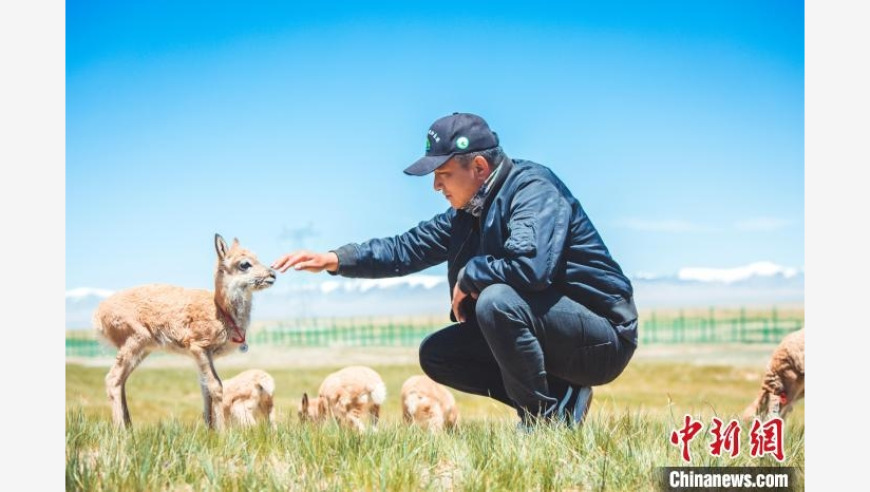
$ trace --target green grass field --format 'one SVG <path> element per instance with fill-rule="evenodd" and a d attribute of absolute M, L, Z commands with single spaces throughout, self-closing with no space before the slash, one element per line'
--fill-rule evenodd
<path fill-rule="evenodd" d="M 302 392 L 314 393 L 326 374 L 355 360 L 351 357 L 305 365 L 296 357 L 258 365 L 251 353 L 242 365 L 217 365 L 223 379 L 250 367 L 265 367 L 276 379 L 277 428 L 231 429 L 221 433 L 207 431 L 202 423 L 200 394 L 193 362 L 169 355 L 152 364 L 149 359 L 133 373 L 126 388 L 133 422 L 132 433 L 114 430 L 102 382 L 108 367 L 66 364 L 66 490 L 108 491 L 135 490 L 655 490 L 657 467 L 682 465 L 679 448 L 669 442 L 670 433 L 681 426 L 686 413 L 705 426 L 691 444 L 692 466 L 791 466 L 797 471 L 793 490 L 803 490 L 804 448 L 804 407 L 801 401 L 787 419 L 784 434 L 785 460 L 780 464 L 772 456 L 750 457 L 749 425 L 741 424 L 739 457 L 712 457 L 708 450 L 713 416 L 727 421 L 738 416 L 755 395 L 770 347 L 755 347 L 748 353 L 739 347 L 715 347 L 704 349 L 641 350 L 619 380 L 597 389 L 588 422 L 579 430 L 545 426 L 530 434 L 517 433 L 514 412 L 490 399 L 454 392 L 462 417 L 457 432 L 433 435 L 402 426 L 398 394 L 405 377 L 421 372 L 415 363 L 395 363 L 385 356 L 382 364 L 371 363 L 387 383 L 388 396 L 378 433 L 359 435 L 330 426 L 316 428 L 300 425 L 295 414 Z"/>

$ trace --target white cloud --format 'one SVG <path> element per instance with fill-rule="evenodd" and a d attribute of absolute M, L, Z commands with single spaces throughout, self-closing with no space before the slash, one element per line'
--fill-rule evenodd
<path fill-rule="evenodd" d="M 662 275 L 643 271 L 639 271 L 634 274 L 631 278 L 638 280 L 656 280 L 663 277 Z"/>
<path fill-rule="evenodd" d="M 446 282 L 446 278 L 442 276 L 426 275 L 409 275 L 409 276 L 389 278 L 373 279 L 357 279 L 342 281 L 330 281 L 321 283 L 320 291 L 324 293 L 329 293 L 341 289 L 347 292 L 366 292 L 372 289 L 387 288 L 400 286 L 415 287 L 422 287 L 426 289 L 431 289 L 436 286 Z"/>
<path fill-rule="evenodd" d="M 325 294 L 338 290 L 343 282 L 339 281 L 326 281 L 320 284 L 320 291 Z"/>
<path fill-rule="evenodd" d="M 446 276 L 414 274 L 401 277 L 374 279 L 340 278 L 320 281 L 312 280 L 307 280 L 303 282 L 283 283 L 269 289 L 260 295 L 270 297 L 282 297 L 302 295 L 310 295 L 314 293 L 329 294 L 337 292 L 354 293 L 364 293 L 372 290 L 381 289 L 400 288 L 405 287 L 410 288 L 421 287 L 428 290 L 447 282 Z"/>
<path fill-rule="evenodd" d="M 770 277 L 776 275 L 782 275 L 787 278 L 794 277 L 798 272 L 797 268 L 785 267 L 769 262 L 762 261 L 743 266 L 732 268 L 681 268 L 678 272 L 678 279 L 684 280 L 731 283 L 747 279 L 754 276 Z"/>
<path fill-rule="evenodd" d="M 736 222 L 735 228 L 742 231 L 772 231 L 782 229 L 791 225 L 795 221 L 780 218 L 770 217 L 756 217 Z"/>

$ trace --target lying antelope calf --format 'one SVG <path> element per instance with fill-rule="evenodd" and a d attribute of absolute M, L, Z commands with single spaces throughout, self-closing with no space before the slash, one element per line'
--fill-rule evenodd
<path fill-rule="evenodd" d="M 220 235 L 216 234 L 214 240 L 217 260 L 214 278 L 215 290 L 190 289 L 172 285 L 151 284 L 120 291 L 100 302 L 93 316 L 93 323 L 98 335 L 118 349 L 115 361 L 105 379 L 108 397 L 111 403 L 113 420 L 116 426 L 131 426 L 131 420 L 126 399 L 125 384 L 132 371 L 153 351 L 162 350 L 192 357 L 199 369 L 201 391 L 204 402 L 204 419 L 209 428 L 222 427 L 223 422 L 221 381 L 214 366 L 214 358 L 226 355 L 237 349 L 246 350 L 246 332 L 250 322 L 253 292 L 270 287 L 276 280 L 275 272 L 260 263 L 252 252 L 241 247 L 236 238 L 229 247 Z"/>
<path fill-rule="evenodd" d="M 230 379 L 223 381 L 223 390 L 222 409 L 226 423 L 234 423 L 244 427 L 256 425 L 259 421 L 269 423 L 274 427 L 274 407 L 273 398 L 275 387 L 275 382 L 271 375 L 261 369 L 250 369 L 243 372 Z"/>
<path fill-rule="evenodd" d="M 330 418 L 337 420 L 341 425 L 361 431 L 366 431 L 365 415 L 369 415 L 372 429 L 376 429 L 379 418 L 380 408 L 386 398 L 386 387 L 379 374 L 372 369 L 364 366 L 349 366 L 327 376 L 320 386 L 318 397 L 309 398 L 305 392 L 300 403 L 298 415 L 302 422 L 322 422 Z"/>
<path fill-rule="evenodd" d="M 795 402 L 803 398 L 805 386 L 804 328 L 787 335 L 773 352 L 761 384 L 760 395 L 744 410 L 743 419 L 747 421 L 757 416 L 767 419 L 774 416 L 779 416 L 783 418 L 790 412 Z"/>
<path fill-rule="evenodd" d="M 415 375 L 408 378 L 404 383 L 401 390 L 401 399 L 403 419 L 407 424 L 417 425 L 433 432 L 454 428 L 457 423 L 459 416 L 454 397 L 448 389 L 424 375 Z"/>

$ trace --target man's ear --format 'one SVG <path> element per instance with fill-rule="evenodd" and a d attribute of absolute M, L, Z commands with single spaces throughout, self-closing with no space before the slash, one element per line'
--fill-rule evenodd
<path fill-rule="evenodd" d="M 492 167 L 485 157 L 481 155 L 476 155 L 471 164 L 477 175 L 484 179 L 490 176 L 492 171 Z"/>

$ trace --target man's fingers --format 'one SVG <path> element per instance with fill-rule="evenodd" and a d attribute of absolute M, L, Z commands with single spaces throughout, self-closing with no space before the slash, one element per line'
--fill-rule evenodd
<path fill-rule="evenodd" d="M 295 270 L 314 270 L 316 267 L 315 261 L 310 259 L 304 261 L 300 261 L 295 264 Z"/>
<path fill-rule="evenodd" d="M 271 268 L 283 273 L 293 267 L 298 271 L 303 270 L 317 273 L 333 265 L 337 266 L 337 258 L 334 253 L 321 254 L 306 250 L 300 250 L 285 254 L 272 263 Z"/>
<path fill-rule="evenodd" d="M 300 261 L 295 264 L 295 270 L 304 270 L 317 273 L 322 271 L 326 267 L 326 263 L 322 255 L 310 255 L 310 256 Z"/>
<path fill-rule="evenodd" d="M 454 289 L 454 293 L 452 303 L 452 307 L 454 316 L 460 323 L 465 322 L 465 318 L 464 314 L 461 309 L 461 303 L 467 295 L 459 289 L 457 285 Z"/>
<path fill-rule="evenodd" d="M 270 266 L 272 268 L 284 273 L 291 267 L 298 264 L 300 261 L 307 260 L 312 258 L 312 254 L 306 251 L 298 251 L 283 255 Z"/>
<path fill-rule="evenodd" d="M 283 261 L 279 269 L 283 274 L 290 268 L 297 264 L 299 260 L 298 256 L 288 255 Z"/>
<path fill-rule="evenodd" d="M 270 267 L 283 273 L 286 271 L 289 266 L 287 263 L 288 261 L 288 256 L 283 256 L 275 261 Z"/>

